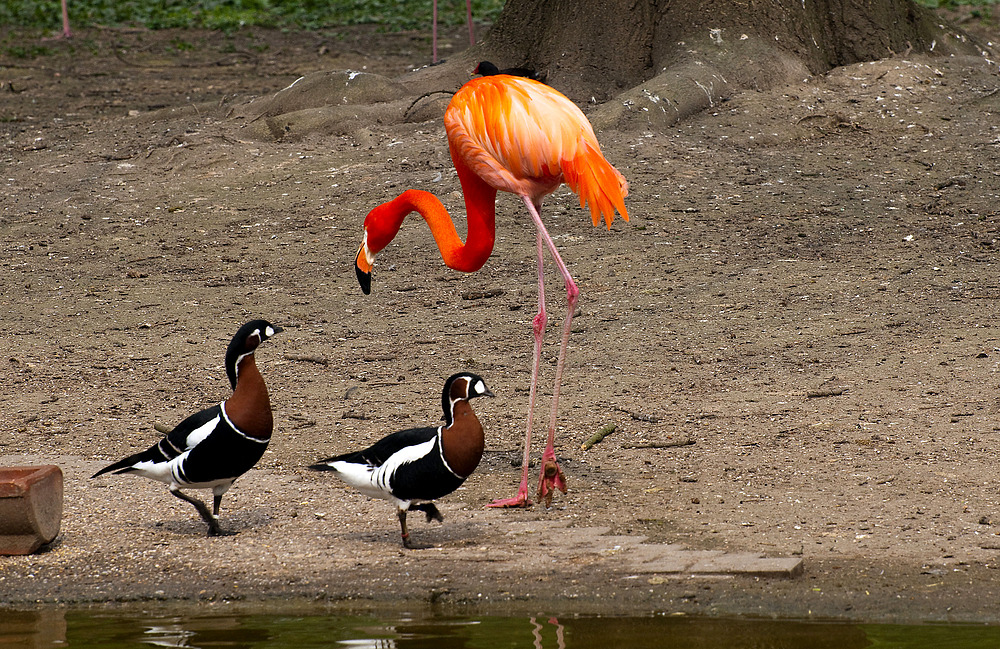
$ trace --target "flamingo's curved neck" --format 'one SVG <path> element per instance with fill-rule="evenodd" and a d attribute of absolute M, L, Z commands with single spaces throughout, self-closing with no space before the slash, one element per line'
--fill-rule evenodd
<path fill-rule="evenodd" d="M 412 212 L 418 212 L 428 224 L 446 265 L 453 269 L 465 272 L 473 272 L 482 267 L 492 252 L 495 240 L 495 206 L 496 190 L 483 181 L 458 159 L 456 165 L 463 191 L 466 205 L 468 229 L 466 241 L 462 241 L 448 212 L 438 198 L 429 192 L 418 190 L 408 190 L 393 200 L 376 207 L 366 216 L 365 227 L 368 247 L 372 254 L 378 253 L 396 236 L 405 217 Z"/>

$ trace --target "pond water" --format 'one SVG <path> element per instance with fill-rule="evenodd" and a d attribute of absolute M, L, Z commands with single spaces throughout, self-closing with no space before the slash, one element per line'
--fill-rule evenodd
<path fill-rule="evenodd" d="M 457 617 L 396 614 L 372 616 L 207 613 L 178 615 L 161 612 L 123 609 L 104 611 L 48 608 L 29 611 L 0 611 L 0 647 L 29 649 L 59 647 L 114 649 L 128 647 L 244 648 L 248 649 L 332 647 L 347 649 L 455 649 L 462 648 L 609 649 L 617 647 L 671 649 L 849 649 L 870 647 L 880 649 L 997 649 L 1000 645 L 1000 627 L 963 625 L 869 625 L 679 617 L 497 617 L 489 616 Z"/>

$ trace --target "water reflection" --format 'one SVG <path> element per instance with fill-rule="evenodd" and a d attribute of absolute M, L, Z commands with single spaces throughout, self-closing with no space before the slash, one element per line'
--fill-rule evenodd
<path fill-rule="evenodd" d="M 146 637 L 143 638 L 143 642 L 158 647 L 191 647 L 188 641 L 194 634 L 194 632 L 186 629 L 179 623 L 152 626 L 145 631 Z"/>
<path fill-rule="evenodd" d="M 557 649 L 566 649 L 565 640 L 565 630 L 555 617 L 548 618 L 548 624 L 555 626 L 555 643 L 548 646 Z M 544 627 L 535 620 L 537 619 L 533 617 L 528 619 L 533 628 L 532 633 L 535 649 L 547 649 L 542 634 Z"/>
<path fill-rule="evenodd" d="M 1000 647 L 1000 628 L 992 626 L 930 625 L 920 626 L 831 624 L 801 622 L 667 617 L 618 618 L 610 617 L 465 617 L 388 615 L 374 616 L 199 614 L 182 615 L 133 610 L 102 611 L 45 608 L 28 611 L 0 611 L 0 649 L 11 647 L 30 649 L 60 647 L 113 649 L 144 646 L 195 649 L 235 648 L 258 649 L 307 649 L 311 647 L 341 647 L 348 649 L 605 649 L 616 646 L 631 649 L 859 649 L 873 646 L 883 649 L 975 649 Z"/>
<path fill-rule="evenodd" d="M 22 647 L 26 649 L 34 649 L 64 646 L 66 642 L 66 623 L 64 610 L 52 608 L 26 611 L 5 611 L 0 608 L 0 647 Z"/>
<path fill-rule="evenodd" d="M 294 645 L 271 644 L 274 634 L 268 616 L 243 615 L 217 615 L 159 616 L 138 614 L 122 611 L 107 612 L 75 611 L 67 614 L 67 642 L 72 647 L 126 647 L 147 646 L 192 649 L 205 649 L 211 647 L 224 647 L 234 649 L 256 649 L 273 646 L 284 647 Z"/>
<path fill-rule="evenodd" d="M 145 629 L 141 642 L 157 647 L 200 649 L 204 647 L 221 646 L 243 649 L 265 646 L 270 637 L 265 627 L 246 624 L 244 618 L 239 616 L 220 616 L 216 617 L 200 617 L 192 619 L 177 617 L 168 620 L 156 621 Z"/>

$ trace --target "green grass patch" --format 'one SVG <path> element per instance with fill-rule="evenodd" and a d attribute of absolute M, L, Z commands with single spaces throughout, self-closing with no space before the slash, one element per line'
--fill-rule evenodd
<path fill-rule="evenodd" d="M 45 46 L 37 45 L 15 45 L 11 46 L 5 46 L 2 51 L 7 55 L 19 59 L 33 59 L 37 57 L 46 56 L 51 54 L 51 50 Z"/>
<path fill-rule="evenodd" d="M 111 26 L 138 25 L 152 29 L 175 28 L 197 28 L 230 30 L 245 26 L 317 29 L 360 24 L 376 24 L 388 31 L 426 29 L 432 20 L 431 0 L 83 0 L 68 0 L 71 24 L 76 27 L 86 27 L 98 24 Z M 59 0 L 0 0 L 0 24 L 51 30 L 62 28 Z M 461 0 L 439 0 L 439 25 L 457 25 L 465 22 L 465 2 Z M 502 9 L 503 0 L 473 0 L 473 17 L 478 22 L 492 22 Z"/>
<path fill-rule="evenodd" d="M 961 12 L 965 12 L 970 16 L 987 22 L 991 21 L 995 13 L 994 9 L 1000 4 L 1000 0 L 916 0 L 917 4 L 934 9 L 943 9 Z"/>
<path fill-rule="evenodd" d="M 973 8 L 971 9 L 982 8 L 988 9 L 997 5 L 999 0 L 916 0 L 917 4 L 927 7 L 934 8 L 956 9 L 963 8 Z"/>

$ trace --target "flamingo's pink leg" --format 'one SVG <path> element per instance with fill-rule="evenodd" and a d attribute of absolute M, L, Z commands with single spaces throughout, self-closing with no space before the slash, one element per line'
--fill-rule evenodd
<path fill-rule="evenodd" d="M 533 321 L 534 348 L 533 353 L 533 367 L 530 385 L 528 413 L 522 465 L 522 476 L 519 488 L 515 497 L 507 499 L 499 499 L 490 503 L 488 507 L 523 507 L 528 506 L 532 503 L 528 497 L 527 485 L 530 457 L 530 452 L 534 413 L 541 354 L 541 348 L 544 331 L 547 321 L 547 314 L 545 308 L 544 281 L 544 248 L 542 235 L 540 231 L 537 236 L 538 292 L 538 312 Z"/>
<path fill-rule="evenodd" d="M 536 226 L 537 231 L 539 300 L 539 311 L 534 321 L 534 357 L 529 402 L 529 418 L 527 427 L 522 480 L 518 493 L 514 498 L 494 501 L 490 506 L 502 507 L 511 506 L 524 506 L 530 503 L 527 498 L 527 475 L 533 414 L 540 361 L 542 336 L 547 318 L 544 301 L 543 243 L 550 251 L 564 280 L 567 293 L 568 309 L 563 328 L 560 349 L 557 362 L 547 442 L 543 455 L 538 488 L 538 499 L 550 504 L 555 488 L 566 494 L 567 489 L 564 475 L 558 463 L 554 449 L 555 429 L 557 418 L 561 379 L 572 321 L 578 300 L 579 290 L 559 254 L 540 217 L 540 208 L 528 196 L 522 196 Z"/>
<path fill-rule="evenodd" d="M 474 32 L 473 27 L 471 5 L 471 0 L 466 0 L 467 10 L 467 21 L 468 25 L 470 46 L 475 44 Z"/>
<path fill-rule="evenodd" d="M 432 63 L 437 63 L 438 59 L 437 52 L 437 0 L 432 0 Z"/>

